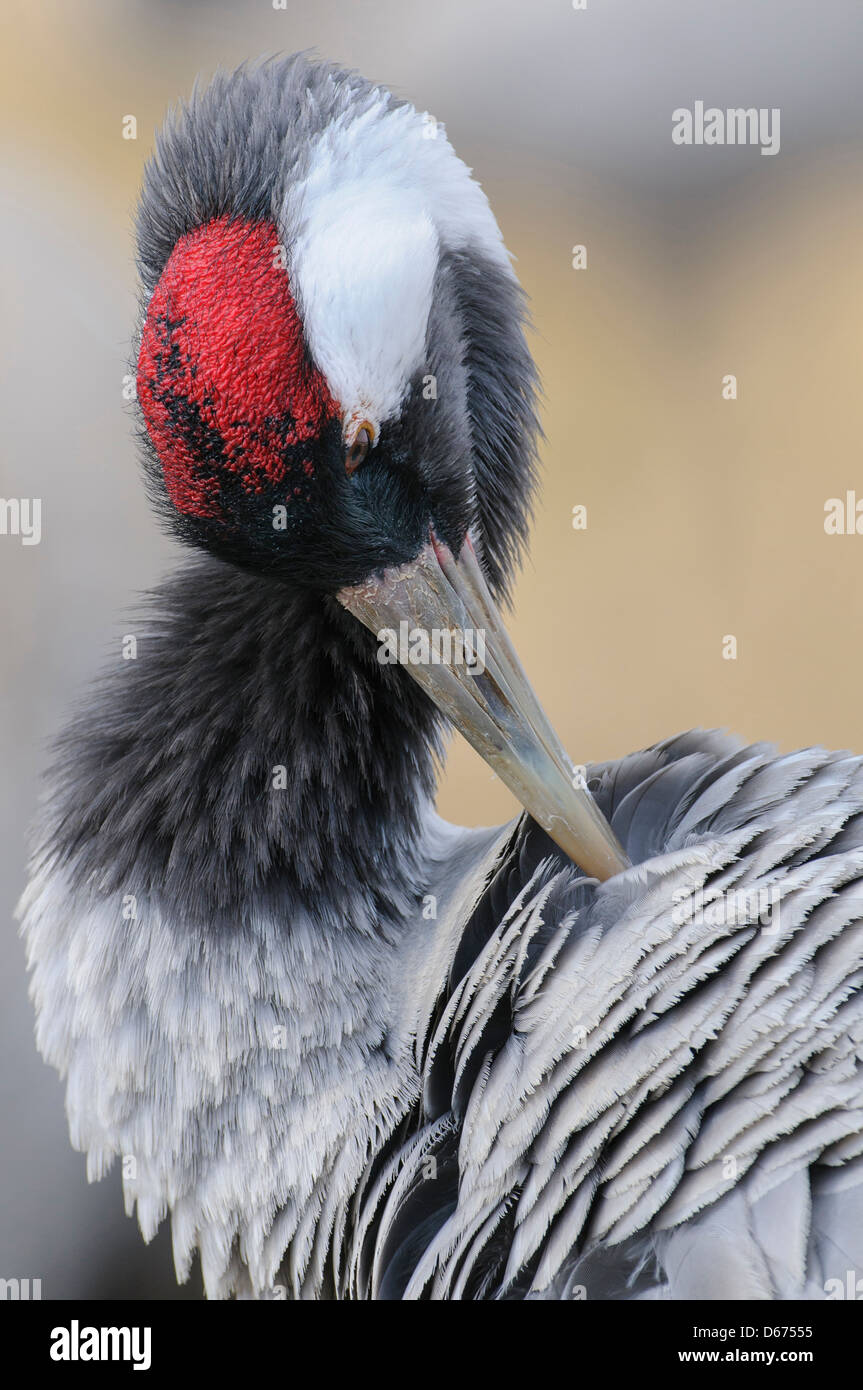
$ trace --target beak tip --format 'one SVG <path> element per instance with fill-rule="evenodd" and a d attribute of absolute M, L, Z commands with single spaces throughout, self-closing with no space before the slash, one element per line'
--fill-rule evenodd
<path fill-rule="evenodd" d="M 449 659 L 442 661 L 439 653 L 416 660 L 413 648 L 406 658 L 399 645 L 396 656 L 519 800 L 556 843 L 587 874 L 603 881 L 629 866 L 629 860 L 589 790 L 585 777 L 572 763 L 555 734 L 523 670 L 491 596 L 469 535 L 457 559 L 431 529 L 430 538 L 414 561 L 339 592 L 337 599 L 373 632 L 392 631 L 407 622 L 411 630 L 425 634 L 425 652 L 438 651 L 428 639 L 436 633 L 448 639 Z M 480 673 L 464 660 L 478 632 L 483 636 L 484 668 Z"/>

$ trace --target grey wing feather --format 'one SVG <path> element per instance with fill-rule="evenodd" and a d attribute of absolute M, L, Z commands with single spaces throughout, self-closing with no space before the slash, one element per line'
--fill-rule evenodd
<path fill-rule="evenodd" d="M 863 765 L 859 758 L 811 750 L 780 758 L 764 747 L 742 749 L 723 735 L 692 733 L 590 773 L 594 792 L 636 865 L 602 886 L 585 880 L 526 818 L 517 825 L 466 931 L 419 1059 L 423 1094 L 415 1114 L 354 1200 L 339 1277 L 347 1295 L 416 1298 L 751 1298 L 838 1297 L 835 1281 L 863 1275 Z"/>

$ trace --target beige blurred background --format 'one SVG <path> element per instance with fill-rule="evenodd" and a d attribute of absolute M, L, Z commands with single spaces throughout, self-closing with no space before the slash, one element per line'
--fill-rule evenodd
<path fill-rule="evenodd" d="M 262 53 L 310 47 L 386 83 L 438 117 L 488 192 L 534 308 L 534 350 L 544 381 L 544 482 L 529 557 L 516 591 L 512 629 L 526 666 L 574 759 L 614 758 L 686 727 L 720 725 L 785 748 L 817 742 L 862 750 L 863 537 L 825 535 L 824 502 L 855 488 L 863 501 L 861 317 L 863 307 L 863 7 L 854 0 L 590 0 L 581 12 L 568 1 L 347 0 L 211 3 L 5 0 L 1 102 L 3 133 L 0 379 L 3 431 L 0 494 L 43 498 L 43 542 L 34 548 L 0 536 L 4 693 L 1 869 L 9 907 L 23 886 L 24 842 L 47 739 L 122 627 L 122 613 L 174 560 L 146 510 L 121 394 L 135 304 L 131 221 L 143 163 L 164 109 L 202 74 Z M 0 1277 L 42 1277 L 44 1297 L 174 1296 L 169 1249 L 163 1234 L 148 1251 L 121 1212 L 117 1178 L 87 1189 L 82 1159 L 68 1148 L 59 1082 L 36 1058 L 20 945 L 11 926 L 3 936 L 0 1195 Z M 781 108 L 781 152 L 770 159 L 749 148 L 678 148 L 671 143 L 671 111 L 701 98 L 707 105 Z M 440 797 L 443 814 L 467 824 L 505 819 L 513 801 L 462 743 L 453 744 Z M 737 375 L 739 399 L 722 400 L 722 377 Z M 572 270 L 573 245 L 587 246 L 588 269 Z M 122 139 L 123 116 L 137 117 L 138 140 Z M 587 530 L 572 529 L 572 508 L 587 506 Z M 725 636 L 737 637 L 737 660 L 722 659 Z"/>

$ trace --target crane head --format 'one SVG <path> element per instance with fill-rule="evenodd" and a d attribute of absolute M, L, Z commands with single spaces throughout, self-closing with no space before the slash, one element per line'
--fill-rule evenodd
<path fill-rule="evenodd" d="M 354 74 L 298 56 L 222 74 L 167 121 L 147 171 L 138 222 L 143 299 L 136 388 L 148 474 L 157 504 L 181 539 L 279 581 L 332 595 L 378 635 L 399 629 L 480 634 L 488 665 L 406 660 L 403 643 L 392 649 L 563 848 L 588 870 L 605 878 L 625 860 L 549 727 L 506 639 L 496 609 L 524 538 L 533 485 L 536 432 L 534 368 L 525 342 L 523 297 L 487 199 L 434 120 Z"/>

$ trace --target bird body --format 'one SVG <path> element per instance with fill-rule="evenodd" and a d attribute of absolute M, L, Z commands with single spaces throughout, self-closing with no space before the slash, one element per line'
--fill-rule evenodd
<path fill-rule="evenodd" d="M 414 884 L 383 930 L 374 910 L 322 935 L 320 914 L 258 910 L 212 932 L 144 897 L 129 922 L 119 889 L 92 906 L 54 871 L 35 878 L 27 908 L 42 1052 L 68 1076 L 72 1141 L 87 1152 L 90 1177 L 99 1177 L 117 1154 L 138 1157 L 124 1190 L 148 1238 L 171 1208 L 178 1274 L 183 1278 L 198 1247 L 210 1295 L 270 1291 L 283 1278 L 295 1296 L 411 1297 L 802 1297 L 859 1266 L 863 1191 L 863 1106 L 860 1093 L 863 844 L 854 823 L 863 811 L 862 760 L 814 751 L 778 759 L 722 736 L 692 734 L 590 773 L 590 780 L 637 865 L 604 885 L 587 881 L 527 818 L 496 831 L 459 831 L 426 810 L 408 872 Z"/>
<path fill-rule="evenodd" d="M 440 133 L 427 140 L 419 114 L 353 75 L 297 57 L 219 78 L 166 128 L 147 176 L 139 230 L 144 285 L 138 375 L 147 479 L 156 504 L 180 539 L 204 551 L 157 590 L 140 625 L 139 658 L 113 674 L 64 734 L 22 908 L 43 1055 L 66 1076 L 70 1135 L 96 1178 L 121 1157 L 126 1201 L 148 1239 L 170 1212 L 178 1277 L 199 1250 L 207 1294 L 388 1299 L 816 1297 L 863 1262 L 863 891 L 863 762 L 816 749 L 784 757 L 710 733 L 692 733 L 586 774 L 592 798 L 574 779 L 500 628 L 495 608 L 524 532 L 534 471 L 533 371 L 523 339 L 521 298 L 485 199 Z M 449 712 L 533 811 L 507 827 L 471 831 L 443 824 L 432 808 L 441 714 Z M 370 627 L 383 615 L 439 612 L 462 625 L 479 611 L 493 639 L 489 671 L 478 676 L 382 665 Z"/>

